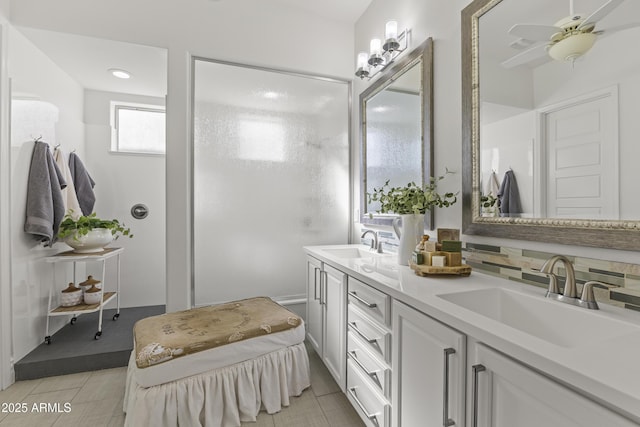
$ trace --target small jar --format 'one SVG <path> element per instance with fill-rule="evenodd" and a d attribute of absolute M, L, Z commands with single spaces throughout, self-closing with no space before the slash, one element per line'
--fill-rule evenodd
<path fill-rule="evenodd" d="M 83 298 L 83 291 L 79 288 L 75 287 L 73 283 L 69 283 L 68 287 L 61 291 L 61 296 L 60 305 L 64 307 L 68 307 L 77 305 L 81 303 Z"/>
<path fill-rule="evenodd" d="M 101 289 L 94 285 L 93 286 L 84 292 L 84 298 L 85 304 L 97 304 L 101 302 L 102 294 Z"/>
<path fill-rule="evenodd" d="M 85 293 L 93 286 L 97 287 L 99 290 L 101 287 L 101 282 L 98 280 L 94 279 L 92 275 L 89 275 L 87 279 L 79 284 L 80 288 L 82 289 L 83 293 Z"/>

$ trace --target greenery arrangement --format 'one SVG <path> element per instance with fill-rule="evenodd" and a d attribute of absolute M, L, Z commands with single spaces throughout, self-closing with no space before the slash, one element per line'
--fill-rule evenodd
<path fill-rule="evenodd" d="M 500 206 L 500 200 L 491 193 L 487 194 L 489 195 L 482 195 L 480 199 L 483 208 L 488 208 L 496 206 L 499 208 Z"/>
<path fill-rule="evenodd" d="M 417 185 L 414 181 L 403 187 L 391 187 L 388 179 L 382 187 L 373 189 L 373 193 L 367 193 L 369 203 L 374 202 L 380 202 L 380 208 L 377 213 L 392 213 L 400 215 L 405 214 L 423 214 L 435 207 L 448 207 L 456 203 L 458 193 L 449 192 L 441 195 L 437 191 L 437 186 L 438 182 L 444 179 L 447 174 L 454 173 L 447 169 L 445 175 L 430 178 L 430 182 L 421 186 Z"/>
<path fill-rule="evenodd" d="M 72 236 L 78 237 L 87 235 L 92 229 L 100 228 L 109 229 L 116 240 L 121 235 L 131 238 L 134 236 L 130 233 L 130 229 L 116 219 L 108 220 L 98 218 L 95 212 L 87 216 L 81 216 L 76 220 L 71 216 L 72 212 L 66 214 L 61 223 L 58 234 L 58 238 L 63 239 Z"/>

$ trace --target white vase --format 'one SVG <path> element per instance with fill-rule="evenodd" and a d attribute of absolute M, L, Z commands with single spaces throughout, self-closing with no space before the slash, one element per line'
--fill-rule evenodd
<path fill-rule="evenodd" d="M 91 229 L 85 236 L 78 236 L 74 235 L 66 237 L 64 240 L 65 243 L 73 248 L 75 253 L 89 253 L 102 252 L 107 245 L 112 242 L 113 238 L 111 230 L 104 228 Z"/>
<path fill-rule="evenodd" d="M 395 218 L 392 225 L 396 234 L 399 239 L 398 256 L 398 264 L 403 265 L 408 265 L 415 247 L 421 239 L 424 233 L 424 214 L 405 214 Z"/>

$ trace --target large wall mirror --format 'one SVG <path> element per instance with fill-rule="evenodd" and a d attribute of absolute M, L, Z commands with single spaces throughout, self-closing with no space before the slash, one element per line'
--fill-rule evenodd
<path fill-rule="evenodd" d="M 463 227 L 465 233 L 499 237 L 621 249 L 640 250 L 640 200 L 635 193 L 640 174 L 637 161 L 640 157 L 640 120 L 636 119 L 640 97 L 640 55 L 634 54 L 640 41 L 640 2 L 633 0 L 538 0 L 475 0 L 462 11 L 463 181 Z M 501 205 L 485 206 L 499 192 Z"/>
<path fill-rule="evenodd" d="M 388 67 L 360 96 L 361 152 L 361 187 L 360 202 L 361 223 L 368 224 L 390 225 L 395 215 L 377 214 L 378 206 L 374 203 L 368 203 L 367 193 L 372 193 L 374 188 L 382 187 L 388 179 L 390 186 L 403 186 L 413 181 L 418 184 L 428 182 L 432 175 L 433 149 L 433 41 L 429 38 L 418 47 Z M 433 213 L 425 215 L 425 228 L 433 229 Z"/>

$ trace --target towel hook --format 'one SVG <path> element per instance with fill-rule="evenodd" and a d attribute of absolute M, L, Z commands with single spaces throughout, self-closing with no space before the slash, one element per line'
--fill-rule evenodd
<path fill-rule="evenodd" d="M 36 138 L 32 136 L 34 135 L 31 135 L 31 137 L 34 141 L 34 143 L 35 143 L 39 142 L 42 138 L 42 135 L 41 135 Z"/>

